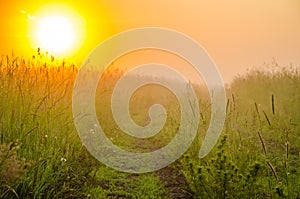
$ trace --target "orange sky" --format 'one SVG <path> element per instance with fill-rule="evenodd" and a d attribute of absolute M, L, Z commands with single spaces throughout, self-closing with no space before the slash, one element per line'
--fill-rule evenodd
<path fill-rule="evenodd" d="M 148 1 L 134 0 L 120 1 L 122 0 L 98 1 L 94 0 L 76 1 L 66 0 L 65 2 L 84 18 L 86 25 L 86 39 L 80 53 L 75 55 L 80 59 L 84 58 L 98 43 L 115 33 L 133 28 L 149 26 L 165 27 L 179 31 L 195 39 L 205 48 L 218 66 L 225 81 L 229 80 L 233 75 L 244 71 L 248 68 L 262 66 L 264 62 L 271 63 L 273 56 L 279 64 L 285 66 L 292 63 L 296 66 L 300 67 L 300 0 L 233 0 L 223 1 L 213 0 L 209 1 L 193 0 L 154 0 Z M 19 10 L 25 10 L 29 13 L 35 13 L 42 6 L 52 1 L 10 0 L 12 1 L 2 1 L 0 9 L 0 53 L 8 53 L 12 50 L 19 54 L 30 54 L 30 45 L 26 34 L 27 28 L 27 18 Z"/>

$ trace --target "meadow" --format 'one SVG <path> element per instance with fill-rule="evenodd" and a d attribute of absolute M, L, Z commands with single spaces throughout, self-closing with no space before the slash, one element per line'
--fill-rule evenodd
<path fill-rule="evenodd" d="M 210 120 L 210 107 L 206 92 L 194 86 L 198 93 L 201 115 L 198 135 L 189 150 L 178 160 L 167 168 L 157 172 L 142 174 L 134 174 L 121 172 L 108 168 L 92 157 L 82 144 L 74 126 L 72 111 L 72 90 L 78 69 L 76 65 L 57 60 L 45 54 L 37 54 L 29 59 L 12 55 L 2 55 L 0 62 L 0 198 L 300 198 L 300 79 L 300 72 L 294 67 L 279 67 L 275 62 L 266 70 L 253 70 L 242 76 L 237 76 L 227 88 L 227 116 L 222 135 L 213 151 L 203 159 L 197 158 L 202 140 Z M 179 123 L 179 106 L 174 95 L 167 90 L 160 87 L 145 88 L 135 93 L 129 105 L 133 120 L 140 125 L 146 125 L 149 121 L 147 114 L 149 106 L 154 103 L 160 103 L 167 107 L 168 115 L 166 125 L 159 134 L 149 139 L 137 139 L 124 134 L 113 121 L 110 106 L 110 98 L 112 89 L 122 72 L 113 67 L 104 74 L 100 82 L 102 86 L 97 89 L 96 105 L 99 122 L 113 143 L 130 151 L 146 152 L 155 150 L 167 144 L 176 133 Z"/>

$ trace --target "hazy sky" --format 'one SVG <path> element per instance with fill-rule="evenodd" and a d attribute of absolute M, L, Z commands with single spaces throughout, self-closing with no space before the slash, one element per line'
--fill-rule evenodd
<path fill-rule="evenodd" d="M 94 0 L 76 1 L 64 1 L 85 19 L 87 31 L 86 38 L 79 57 L 84 57 L 100 42 L 114 33 L 134 28 L 149 26 L 165 27 L 179 31 L 191 37 L 204 47 L 218 66 L 223 78 L 227 81 L 234 75 L 254 66 L 258 67 L 262 66 L 264 62 L 271 63 L 273 58 L 281 65 L 285 66 L 291 64 L 300 67 L 300 0 L 229 0 L 225 1 L 213 0 L 209 1 L 193 0 L 184 1 L 180 0 L 129 0 L 125 1 L 117 0 L 98 1 Z M 10 1 L 2 1 L 0 9 L 0 44 L 0 53 L 7 53 L 12 50 L 26 54 L 30 53 L 30 45 L 26 34 L 27 28 L 27 19 L 19 10 L 25 10 L 29 13 L 35 13 L 39 7 L 53 1 L 36 1 L 14 0 Z"/>

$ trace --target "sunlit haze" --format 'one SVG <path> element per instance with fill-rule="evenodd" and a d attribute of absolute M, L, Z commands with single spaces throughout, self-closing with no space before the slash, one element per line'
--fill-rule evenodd
<path fill-rule="evenodd" d="M 300 2 L 296 0 L 239 1 L 235 0 L 226 1 L 157 1 L 140 1 L 136 0 L 126 1 L 96 1 L 92 0 L 82 1 L 66 1 L 62 3 L 47 1 L 18 1 L 14 0 L 2 3 L 0 10 L 0 24 L 1 28 L 0 37 L 1 44 L 0 53 L 8 53 L 12 51 L 24 55 L 31 55 L 38 47 L 59 57 L 70 57 L 80 60 L 86 57 L 91 50 L 95 48 L 98 44 L 112 35 L 130 29 L 151 26 L 170 28 L 183 33 L 192 38 L 205 48 L 217 65 L 225 81 L 229 81 L 234 75 L 244 72 L 247 68 L 262 67 L 264 63 L 269 64 L 275 59 L 280 65 L 285 66 L 291 65 L 300 66 Z"/>

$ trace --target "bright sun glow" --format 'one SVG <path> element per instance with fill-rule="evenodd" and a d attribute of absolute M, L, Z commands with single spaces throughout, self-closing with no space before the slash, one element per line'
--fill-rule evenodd
<path fill-rule="evenodd" d="M 63 17 L 59 16 L 49 16 L 51 17 L 46 17 L 39 19 L 38 25 L 37 36 L 42 49 L 46 49 L 49 51 L 57 53 L 61 53 L 68 50 L 72 48 L 75 42 L 76 32 L 74 29 L 73 25 L 68 18 Z"/>
<path fill-rule="evenodd" d="M 84 21 L 81 16 L 76 13 L 73 9 L 66 5 L 61 3 L 56 3 L 54 4 L 48 4 L 42 7 L 35 13 L 29 18 L 29 36 L 31 44 L 34 49 L 41 48 L 42 51 L 46 51 L 54 55 L 54 56 L 67 57 L 74 55 L 78 51 L 82 45 L 85 39 L 85 25 Z"/>

